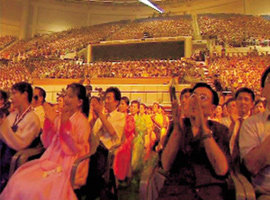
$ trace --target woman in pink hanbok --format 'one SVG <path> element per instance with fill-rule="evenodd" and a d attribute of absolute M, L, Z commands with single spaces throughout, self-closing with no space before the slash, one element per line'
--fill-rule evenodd
<path fill-rule="evenodd" d="M 126 114 L 126 122 L 124 130 L 125 137 L 121 145 L 117 150 L 115 154 L 115 156 L 113 166 L 114 173 L 117 179 L 122 181 L 126 179 L 127 178 L 131 178 L 131 161 L 132 147 L 132 143 L 135 133 L 135 123 L 134 118 L 133 116 L 128 114 L 129 100 L 127 97 L 122 97 L 120 103 L 119 107 L 119 111 Z"/>
<path fill-rule="evenodd" d="M 75 160 L 89 152 L 89 141 L 88 141 L 90 130 L 87 118 L 89 110 L 89 101 L 86 95 L 85 87 L 76 83 L 67 86 L 67 92 L 64 98 L 64 105 L 61 114 L 57 114 L 53 108 L 48 105 L 45 108 L 46 118 L 44 124 L 43 134 L 41 136 L 42 142 L 46 150 L 39 160 L 38 159 L 28 162 L 20 167 L 10 179 L 6 187 L 0 196 L 0 200 L 75 200 L 77 199 L 70 182 L 70 176 L 71 168 Z M 88 160 L 79 165 L 75 179 L 75 183 L 77 187 L 85 184 L 88 172 Z"/>

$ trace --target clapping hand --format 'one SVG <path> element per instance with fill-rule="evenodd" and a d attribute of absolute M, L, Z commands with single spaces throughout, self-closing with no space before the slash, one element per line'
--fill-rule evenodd
<path fill-rule="evenodd" d="M 51 122 L 54 122 L 55 118 L 59 115 L 56 111 L 54 107 L 47 103 L 44 103 L 43 107 L 44 109 L 45 114 L 45 118 L 49 119 Z"/>
<path fill-rule="evenodd" d="M 91 100 L 91 105 L 93 108 L 94 113 L 98 116 L 99 116 L 100 112 L 101 114 L 103 110 L 103 106 L 102 103 L 101 103 L 96 99 L 95 98 Z"/>
<path fill-rule="evenodd" d="M 189 113 L 192 126 L 192 128 L 195 132 L 199 132 L 201 129 L 204 133 L 208 129 L 207 126 L 206 119 L 205 121 L 204 115 L 201 104 L 201 102 L 198 95 L 194 93 L 193 93 L 191 97 L 190 96 Z"/>

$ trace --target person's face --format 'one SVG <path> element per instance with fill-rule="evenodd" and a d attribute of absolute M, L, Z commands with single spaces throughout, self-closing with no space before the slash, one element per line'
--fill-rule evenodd
<path fill-rule="evenodd" d="M 132 103 L 130 107 L 130 111 L 132 115 L 134 115 L 138 113 L 139 111 L 138 104 L 136 103 Z"/>
<path fill-rule="evenodd" d="M 145 112 L 145 107 L 142 105 L 140 105 L 140 111 L 139 109 L 140 113 L 140 114 L 144 114 Z"/>
<path fill-rule="evenodd" d="M 222 107 L 219 105 L 218 105 L 215 110 L 215 113 L 217 117 L 221 117 L 222 113 Z"/>
<path fill-rule="evenodd" d="M 156 104 L 153 104 L 153 109 L 152 109 L 154 113 L 157 113 L 158 111 L 158 106 L 159 108 L 158 104 L 154 103 Z"/>
<path fill-rule="evenodd" d="M 146 110 L 147 114 L 150 115 L 152 114 L 152 110 L 151 107 L 148 107 Z"/>
<path fill-rule="evenodd" d="M 105 97 L 105 107 L 109 113 L 116 109 L 118 105 L 118 101 L 115 100 L 114 93 L 112 92 L 110 92 L 106 94 Z"/>
<path fill-rule="evenodd" d="M 17 90 L 12 90 L 11 97 L 11 98 L 14 108 L 17 108 L 15 109 L 19 108 L 19 107 L 24 101 L 28 101 L 27 98 L 27 94 L 26 92 L 22 93 L 21 93 Z"/>
<path fill-rule="evenodd" d="M 267 76 L 266 80 L 265 78 L 265 84 L 263 89 L 262 87 L 262 96 L 266 98 L 267 102 L 270 102 L 270 72 Z"/>
<path fill-rule="evenodd" d="M 260 102 L 257 104 L 256 105 L 254 108 L 253 114 L 261 113 L 265 111 L 265 108 L 262 102 Z"/>
<path fill-rule="evenodd" d="M 201 107 L 204 117 L 208 117 L 211 116 L 215 109 L 215 105 L 212 103 L 213 95 L 211 91 L 207 88 L 203 87 L 199 87 L 194 90 L 194 96 L 195 94 L 198 98 L 199 103 L 197 100 L 193 95 L 190 96 L 189 107 L 189 116 L 194 117 L 198 114 L 198 106 L 200 102 Z"/>
<path fill-rule="evenodd" d="M 62 109 L 63 107 L 64 102 L 63 104 L 64 101 L 63 100 L 64 98 L 63 97 L 59 97 L 57 100 L 58 105 L 58 109 Z"/>
<path fill-rule="evenodd" d="M 68 88 L 67 91 L 66 95 L 64 96 L 63 103 L 63 110 L 68 110 L 72 112 L 75 112 L 81 109 L 82 104 L 82 100 L 78 98 L 76 94 L 73 90 L 72 88 Z"/>
<path fill-rule="evenodd" d="M 230 115 L 237 115 L 238 113 L 236 103 L 236 101 L 231 101 L 227 106 L 227 110 Z"/>
<path fill-rule="evenodd" d="M 121 100 L 118 108 L 119 110 L 119 112 L 126 113 L 128 109 L 128 105 L 127 105 L 125 100 Z"/>
<path fill-rule="evenodd" d="M 34 107 L 37 106 L 41 105 L 42 103 L 42 97 L 40 95 L 40 91 L 38 89 L 34 89 L 33 94 L 32 103 Z"/>
<path fill-rule="evenodd" d="M 246 92 L 241 92 L 238 96 L 236 100 L 236 107 L 237 105 L 238 114 L 239 116 L 243 116 L 248 115 L 252 108 L 253 107 L 253 103 L 252 99 L 251 94 L 250 94 Z"/>

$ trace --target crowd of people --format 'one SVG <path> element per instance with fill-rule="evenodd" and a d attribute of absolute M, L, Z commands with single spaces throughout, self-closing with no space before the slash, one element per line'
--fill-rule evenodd
<path fill-rule="evenodd" d="M 72 52 L 77 52 L 85 47 L 90 43 L 97 43 L 101 41 L 111 40 L 142 39 L 146 37 L 156 38 L 161 37 L 190 36 L 194 35 L 193 25 L 194 23 L 190 15 L 182 15 L 184 16 L 161 17 L 130 21 L 123 21 L 91 26 L 87 27 L 75 28 L 57 33 L 53 33 L 48 35 L 38 35 L 28 40 L 19 40 L 9 48 L 0 53 L 0 58 L 23 60 L 31 58 L 58 58 L 62 55 Z M 200 31 L 203 38 L 215 38 L 219 44 L 228 44 L 236 46 L 247 44 L 258 44 L 265 45 L 269 44 L 269 31 L 270 22 L 266 18 L 258 16 L 223 14 L 219 14 L 215 15 L 205 15 L 199 16 L 198 21 Z M 15 40 L 15 38 L 11 36 L 7 36 L 0 39 L 0 46 L 8 44 Z"/>
<path fill-rule="evenodd" d="M 167 60 L 151 60 L 81 63 L 74 61 L 58 59 L 61 55 L 84 48 L 90 42 L 95 43 L 106 40 L 140 39 L 144 37 L 159 37 L 193 35 L 192 17 L 180 17 L 157 18 L 128 22 L 112 23 L 70 30 L 50 35 L 37 36 L 27 41 L 18 41 L 11 47 L 0 53 L 1 58 L 11 59 L 7 64 L 0 65 L 0 127 L 0 200 L 13 199 L 76 199 L 82 186 L 86 192 L 84 198 L 89 199 L 111 199 L 118 198 L 116 190 L 124 190 L 132 186 L 135 199 L 156 199 L 162 200 L 175 199 L 204 200 L 209 199 L 232 199 L 234 194 L 228 192 L 227 180 L 231 172 L 245 170 L 253 185 L 259 200 L 269 199 L 269 161 L 268 156 L 269 146 L 270 66 L 270 55 L 251 54 L 228 57 L 224 55 L 207 58 L 206 66 L 191 59 Z M 88 88 L 78 83 L 72 83 L 58 96 L 56 105 L 46 102 L 46 91 L 39 87 L 32 88 L 33 79 L 56 78 L 82 79 L 107 78 L 139 78 L 178 77 L 178 83 L 190 83 L 194 87 L 182 89 L 179 98 L 174 93 L 173 83 L 170 89 L 172 103 L 170 117 L 162 105 L 155 102 L 151 105 L 146 105 L 138 100 L 125 98 L 117 87 L 110 87 L 98 96 L 89 96 Z M 206 15 L 198 17 L 202 36 L 216 39 L 222 44 L 240 45 L 244 41 L 269 39 L 269 22 L 261 17 L 237 15 Z M 41 157 L 25 163 L 9 178 L 9 169 L 12 156 L 18 151 L 41 145 L 45 150 Z M 104 168 L 100 168 L 100 157 L 103 151 L 110 155 L 109 178 L 115 183 L 108 187 Z M 92 159 L 81 162 L 75 176 L 74 183 L 70 183 L 73 161 L 89 153 Z M 152 184 L 150 177 L 156 175 L 157 169 L 162 170 L 164 176 L 159 181 L 158 186 Z M 12 37 L 2 37 L 0 41 L 0 45 L 7 45 L 16 39 Z M 155 192 L 145 192 L 152 188 Z"/>
<path fill-rule="evenodd" d="M 2 89 L 8 89 L 15 83 L 21 81 L 26 81 L 31 82 L 35 79 L 43 79 L 47 78 L 62 79 L 69 79 L 114 78 L 156 78 L 164 77 L 168 78 L 173 77 L 178 77 L 180 83 L 185 83 L 203 80 L 205 76 L 200 65 L 191 60 L 149 60 L 113 62 L 96 62 L 88 64 L 81 64 L 76 61 L 62 60 L 57 59 L 49 60 L 48 59 L 42 60 L 37 60 L 14 62 L 10 62 L 6 65 L 1 65 L 0 68 L 1 72 L 0 77 L 1 82 L 0 84 Z"/>
<path fill-rule="evenodd" d="M 203 15 L 199 16 L 198 21 L 202 37 L 208 39 L 216 39 L 218 43 L 223 45 L 228 44 L 234 46 L 242 46 L 247 43 L 253 43 L 258 40 L 263 41 L 259 43 L 264 43 L 264 41 L 268 41 L 270 37 L 269 29 L 270 27 L 270 21 L 260 16 L 243 15 L 227 14 L 210 14 L 208 15 Z"/>
<path fill-rule="evenodd" d="M 7 65 L 0 65 L 0 74 L 1 72 L 0 79 L 0 88 L 5 90 L 9 90 L 10 89 L 12 85 L 18 82 L 25 81 L 32 82 L 32 77 L 30 71 L 26 68 L 24 63 L 16 63 L 10 64 L 10 63 Z"/>
<path fill-rule="evenodd" d="M 165 17 L 149 19 L 135 21 L 131 23 L 128 24 L 118 31 L 110 36 L 107 40 L 115 40 L 136 39 L 141 39 L 145 38 L 145 33 L 147 33 L 147 37 L 156 38 L 161 37 L 165 37 L 188 36 L 193 36 L 192 20 L 191 16 L 179 16 L 177 17 L 169 17 L 165 18 Z"/>
<path fill-rule="evenodd" d="M 248 55 L 246 56 L 221 57 L 213 59 L 209 62 L 208 68 L 209 72 L 209 78 L 213 80 L 218 79 L 221 84 L 224 90 L 229 90 L 234 92 L 241 87 L 246 86 L 252 89 L 256 94 L 260 93 L 260 79 L 258 75 L 262 73 L 265 68 L 270 65 L 270 55 L 260 55 L 262 56 L 254 55 Z"/>
<path fill-rule="evenodd" d="M 266 55 L 257 55 L 225 56 L 210 58 L 207 65 L 198 64 L 191 59 L 177 60 L 148 60 L 111 62 L 95 62 L 88 64 L 81 64 L 76 61 L 62 60 L 57 59 L 47 60 L 49 59 L 17 62 L 10 62 L 6 65 L 1 65 L 0 84 L 2 89 L 9 89 L 15 82 L 26 81 L 31 82 L 35 79 L 53 78 L 56 79 L 77 79 L 116 78 L 164 78 L 177 77 L 180 84 L 181 83 L 192 83 L 200 81 L 205 81 L 212 85 L 216 82 L 219 82 L 223 90 L 228 90 L 234 92 L 239 88 L 245 86 L 250 87 L 257 95 L 260 91 L 258 74 L 262 73 L 264 68 L 270 65 L 270 57 L 267 53 Z"/>
<path fill-rule="evenodd" d="M 258 172 L 268 166 L 267 162 L 257 166 L 251 158 L 255 154 L 261 157 L 264 151 L 258 151 L 253 147 L 267 148 L 268 140 L 266 135 L 265 143 L 256 142 L 259 136 L 256 131 L 264 132 L 260 129 L 249 129 L 251 125 L 261 118 L 266 122 L 269 103 L 269 79 L 270 67 L 261 76 L 262 95 L 255 95 L 254 91 L 244 85 L 234 93 L 226 94 L 219 94 L 209 85 L 203 82 L 197 83 L 191 88 L 186 88 L 181 91 L 179 98 L 175 95 L 174 91 L 170 89 L 172 103 L 171 110 L 171 120 L 161 105 L 155 102 L 151 105 L 147 105 L 135 99 L 131 100 L 121 95 L 121 91 L 116 87 L 108 87 L 104 94 L 99 96 L 88 96 L 87 88 L 79 83 L 73 83 L 67 86 L 66 90 L 59 97 L 57 106 L 46 101 L 46 91 L 39 87 L 32 88 L 31 84 L 24 82 L 13 84 L 11 88 L 11 104 L 5 91 L 0 90 L 0 102 L 1 118 L 0 122 L 1 178 L 1 190 L 0 199 L 56 199 L 77 199 L 74 190 L 84 185 L 87 189 L 86 198 L 93 199 L 93 195 L 110 198 L 117 194 L 111 190 L 107 193 L 103 193 L 106 187 L 103 181 L 104 176 L 99 176 L 101 168 L 95 168 L 91 157 L 92 163 L 87 160 L 82 163 L 77 171 L 73 188 L 70 183 L 71 166 L 76 159 L 88 153 L 98 159 L 104 149 L 113 154 L 111 166 L 116 190 L 125 190 L 130 187 L 134 187 L 133 194 L 138 198 L 147 199 L 149 194 L 145 189 L 149 187 L 147 179 L 152 176 L 157 166 L 167 172 L 166 178 L 162 181 L 155 198 L 160 199 L 180 198 L 196 200 L 213 198 L 218 199 L 231 199 L 233 194 L 228 192 L 227 179 L 230 171 L 241 170 L 241 166 L 245 165 L 252 175 L 252 182 L 259 197 L 266 195 L 267 179 L 258 182 L 261 176 Z M 45 150 L 39 159 L 27 162 L 17 169 L 8 181 L 9 164 L 11 157 L 18 151 L 41 143 Z M 252 142 L 250 136 L 255 140 Z"/>
<path fill-rule="evenodd" d="M 68 85 L 66 91 L 59 97 L 57 106 L 46 102 L 46 91 L 39 87 L 32 88 L 31 84 L 24 82 L 20 82 L 13 85 L 11 89 L 11 105 L 6 92 L 1 89 L 1 108 L 8 110 L 1 117 L 0 127 L 1 131 L 0 141 L 1 159 L 1 191 L 7 182 L 11 157 L 18 151 L 31 146 L 35 147 L 37 139 L 40 137 L 42 144 L 46 150 L 40 159 L 28 163 L 18 170 L 10 181 L 5 191 L 1 194 L 0 199 L 29 198 L 34 199 L 43 197 L 52 198 L 58 197 L 61 199 L 75 199 L 73 190 L 68 182 L 69 180 L 72 163 L 78 158 L 89 152 L 95 153 L 100 143 L 108 149 L 118 147 L 115 153 L 115 161 L 113 164 L 113 169 L 118 181 L 123 183 L 127 177 L 132 178 L 133 172 L 141 171 L 145 163 L 150 157 L 151 152 L 154 147 L 162 148 L 163 144 L 158 142 L 159 140 L 163 141 L 169 125 L 169 119 L 162 106 L 157 103 L 147 106 L 141 102 L 134 100 L 130 102 L 127 97 L 121 97 L 121 93 L 118 88 L 108 88 L 105 93 L 105 96 L 95 97 L 89 97 L 85 87 L 77 83 Z M 88 171 L 88 164 L 84 161 L 84 165 L 79 168 L 75 183 L 79 186 L 85 184 Z M 31 172 L 31 186 L 23 182 Z M 27 187 L 29 186 L 33 191 L 30 196 Z M 13 187 L 20 188 L 15 192 L 11 192 Z M 56 191 L 53 185 L 58 186 Z M 110 137 L 115 138 L 110 141 Z M 106 117 L 107 113 L 111 116 Z"/>
<path fill-rule="evenodd" d="M 16 37 L 9 35 L 5 36 L 0 37 L 0 50 L 4 48 L 8 45 L 15 41 L 16 39 Z"/>
<path fill-rule="evenodd" d="M 12 60 L 14 59 L 19 60 L 24 60 L 32 58 L 60 58 L 61 55 L 72 52 L 76 52 L 86 47 L 90 43 L 96 43 L 100 41 L 106 40 L 107 37 L 112 34 L 119 29 L 123 25 L 120 23 L 114 23 L 110 24 L 106 24 L 91 26 L 87 27 L 75 28 L 68 30 L 47 35 L 37 35 L 31 39 L 25 40 L 20 40 L 11 47 L 0 53 L 0 57 Z"/>

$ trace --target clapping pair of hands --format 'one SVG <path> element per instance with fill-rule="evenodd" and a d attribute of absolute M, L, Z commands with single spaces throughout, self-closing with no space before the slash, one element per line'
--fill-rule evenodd
<path fill-rule="evenodd" d="M 192 128 L 193 132 L 197 132 L 202 131 L 202 135 L 204 133 L 208 133 L 209 131 L 209 129 L 207 125 L 207 121 L 204 116 L 204 112 L 198 95 L 194 93 L 192 93 L 194 94 L 190 97 L 188 107 L 189 105 L 188 112 L 188 116 L 186 117 L 189 117 L 192 125 Z M 180 108 L 179 110 L 179 105 L 177 99 L 173 99 L 175 100 L 172 100 L 172 115 L 174 126 L 178 126 L 181 129 L 183 129 L 183 120 L 182 116 L 183 112 L 183 108 Z"/>

